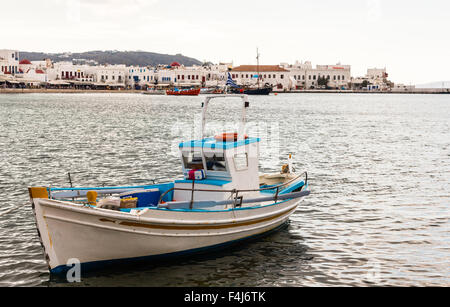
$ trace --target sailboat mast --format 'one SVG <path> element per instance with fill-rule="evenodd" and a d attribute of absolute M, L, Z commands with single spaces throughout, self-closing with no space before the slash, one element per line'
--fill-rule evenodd
<path fill-rule="evenodd" d="M 259 50 L 257 47 L 257 80 L 258 88 L 260 88 L 260 78 L 259 65 L 259 61 L 260 53 L 259 55 Z"/>

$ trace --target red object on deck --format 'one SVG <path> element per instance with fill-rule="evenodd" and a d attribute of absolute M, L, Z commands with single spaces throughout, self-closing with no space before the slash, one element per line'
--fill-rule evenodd
<path fill-rule="evenodd" d="M 223 133 L 223 134 L 216 136 L 215 135 L 215 140 L 219 142 L 236 142 L 238 139 L 238 133 Z M 243 137 L 246 139 L 248 139 L 248 136 L 246 135 Z"/>
<path fill-rule="evenodd" d="M 166 93 L 167 95 L 180 96 L 198 96 L 200 93 L 201 89 L 192 89 L 188 90 L 178 90 L 180 91 L 167 90 Z"/>

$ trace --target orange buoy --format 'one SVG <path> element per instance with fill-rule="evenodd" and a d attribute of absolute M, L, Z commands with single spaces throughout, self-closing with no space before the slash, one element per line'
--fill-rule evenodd
<path fill-rule="evenodd" d="M 225 142 L 236 142 L 238 139 L 238 133 L 223 133 L 223 134 L 216 136 L 215 137 L 216 141 Z M 249 136 L 245 135 L 245 139 L 248 139 L 248 137 Z"/>
<path fill-rule="evenodd" d="M 95 191 L 88 191 L 87 193 L 87 197 L 89 205 L 95 206 L 97 205 L 97 201 L 98 193 Z"/>

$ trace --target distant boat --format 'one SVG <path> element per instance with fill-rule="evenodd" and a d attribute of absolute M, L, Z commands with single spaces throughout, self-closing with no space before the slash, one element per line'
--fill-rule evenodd
<path fill-rule="evenodd" d="M 228 91 L 234 94 L 256 95 L 269 95 L 272 91 L 272 87 L 267 85 L 263 87 L 258 87 L 254 88 L 248 87 L 243 87 L 237 86 L 235 82 L 233 81 L 231 76 L 229 72 L 228 75 L 228 80 L 226 85 L 229 86 Z"/>
<path fill-rule="evenodd" d="M 167 90 L 166 93 L 167 95 L 176 96 L 198 96 L 200 93 L 201 89 L 191 89 L 181 90 L 176 89 L 172 90 Z"/>
<path fill-rule="evenodd" d="M 166 91 L 162 90 L 152 89 L 148 89 L 148 90 L 143 92 L 143 94 L 148 95 L 165 95 L 166 93 Z"/>
<path fill-rule="evenodd" d="M 224 93 L 223 89 L 217 88 L 202 88 L 200 94 L 222 94 Z"/>
<path fill-rule="evenodd" d="M 263 87 L 260 86 L 260 82 L 259 61 L 259 52 L 257 49 L 257 87 L 240 87 L 236 84 L 232 78 L 230 73 L 228 73 L 228 79 L 226 85 L 230 87 L 229 91 L 232 93 L 236 94 L 255 95 L 268 95 L 273 91 L 273 87 L 269 84 L 267 84 Z"/>
<path fill-rule="evenodd" d="M 271 87 L 264 87 L 262 88 L 247 88 L 237 89 L 233 89 L 233 93 L 239 94 L 241 93 L 247 95 L 268 95 L 273 92 Z"/>

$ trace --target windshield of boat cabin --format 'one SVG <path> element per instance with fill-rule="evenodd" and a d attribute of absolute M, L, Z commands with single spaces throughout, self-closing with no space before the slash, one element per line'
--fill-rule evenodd
<path fill-rule="evenodd" d="M 224 153 L 205 153 L 205 158 L 208 172 L 209 171 L 225 172 L 227 171 L 226 164 Z"/>
<path fill-rule="evenodd" d="M 224 153 L 204 153 L 205 157 L 206 165 L 208 171 L 221 172 L 227 172 L 227 168 Z M 204 170 L 205 168 L 203 162 L 202 152 L 183 152 L 183 161 L 185 169 L 190 170 Z"/>
<path fill-rule="evenodd" d="M 202 170 L 204 169 L 203 160 L 201 152 L 184 152 L 183 155 L 183 161 L 185 169 L 192 170 Z"/>

